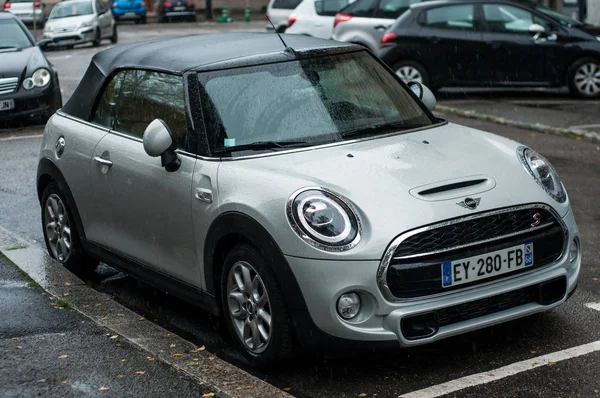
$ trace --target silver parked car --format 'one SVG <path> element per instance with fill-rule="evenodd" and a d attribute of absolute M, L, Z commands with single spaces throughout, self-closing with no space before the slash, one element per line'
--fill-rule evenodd
<path fill-rule="evenodd" d="M 402 346 L 415 346 L 550 309 L 566 301 L 576 288 L 581 262 L 580 240 L 569 199 L 558 174 L 544 156 L 514 141 L 438 119 L 430 112 L 436 101 L 426 87 L 414 82 L 409 87 L 364 47 L 297 35 L 283 35 L 286 47 L 275 34 L 232 33 L 183 37 L 111 48 L 96 54 L 72 98 L 46 125 L 39 161 L 37 181 L 45 241 L 50 254 L 67 267 L 90 272 L 101 260 L 216 314 L 223 315 L 235 341 L 256 365 L 272 364 L 292 354 L 298 343 L 307 346 L 338 340 L 397 342 Z"/>
<path fill-rule="evenodd" d="M 6 0 L 3 7 L 5 12 L 9 12 L 16 16 L 24 23 L 33 25 L 34 21 L 38 27 L 43 27 L 46 20 L 44 9 L 46 5 L 43 1 L 20 0 Z"/>
<path fill-rule="evenodd" d="M 53 9 L 44 29 L 43 38 L 50 42 L 49 45 L 66 46 L 72 46 L 78 44 L 91 43 L 95 46 L 99 46 L 103 39 L 109 39 L 111 43 L 117 43 L 118 39 L 117 25 L 111 12 L 102 0 L 64 0 L 56 5 Z"/>
<path fill-rule="evenodd" d="M 268 21 L 266 25 L 266 30 L 273 32 L 273 25 L 277 32 L 281 33 L 285 32 L 288 25 L 288 19 L 293 10 L 300 4 L 302 0 L 270 0 L 267 9 L 266 17 Z"/>
<path fill-rule="evenodd" d="M 334 26 L 332 39 L 344 42 L 358 44 L 367 47 L 373 52 L 377 52 L 381 38 L 385 32 L 394 22 L 399 16 L 409 8 L 410 4 L 417 3 L 426 0 L 357 0 L 356 2 L 349 5 L 339 11 L 334 20 Z"/>

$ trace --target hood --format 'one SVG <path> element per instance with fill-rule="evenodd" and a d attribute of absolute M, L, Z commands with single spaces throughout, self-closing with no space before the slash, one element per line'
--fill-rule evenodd
<path fill-rule="evenodd" d="M 45 27 L 51 27 L 55 29 L 58 28 L 71 28 L 76 29 L 82 23 L 95 20 L 95 17 L 92 13 L 88 15 L 84 15 L 71 17 L 52 19 L 47 20 Z"/>
<path fill-rule="evenodd" d="M 568 212 L 568 203 L 556 203 L 530 176 L 517 158 L 518 142 L 459 125 L 447 125 L 400 135 L 293 153 L 222 163 L 219 170 L 219 195 L 225 195 L 227 202 L 232 197 L 240 196 L 232 205 L 236 210 L 249 205 L 244 211 L 248 211 L 277 235 L 287 228 L 287 223 L 269 225 L 274 219 L 260 214 L 284 213 L 285 204 L 295 190 L 311 186 L 327 188 L 347 198 L 354 206 L 364 227 L 364 246 L 348 251 L 348 255 L 369 259 L 379 258 L 393 238 L 406 231 L 440 221 L 484 211 L 529 203 L 545 203 L 553 206 L 562 217 Z M 302 255 L 302 248 L 291 246 L 282 249 L 286 255 Z M 467 198 L 473 198 L 478 204 L 475 210 L 459 204 Z M 255 191 L 257 196 L 255 205 L 248 196 L 249 191 Z M 247 189 L 241 181 L 248 181 Z M 258 213 L 249 207 L 261 209 Z M 264 198 L 272 198 L 266 204 Z"/>
<path fill-rule="evenodd" d="M 37 69 L 41 67 L 49 67 L 47 62 L 41 50 L 36 46 L 35 46 L 16 51 L 0 51 L 0 58 L 3 60 L 0 63 L 0 78 L 15 77 L 23 78 L 25 76 L 29 76 Z"/>

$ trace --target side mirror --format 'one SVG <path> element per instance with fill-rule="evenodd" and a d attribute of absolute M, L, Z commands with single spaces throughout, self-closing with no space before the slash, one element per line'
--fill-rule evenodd
<path fill-rule="evenodd" d="M 49 44 L 53 42 L 53 40 L 49 39 L 42 39 L 36 43 L 37 46 L 43 50 L 48 48 Z"/>
<path fill-rule="evenodd" d="M 419 83 L 415 81 L 412 81 L 407 83 L 408 86 L 413 92 L 424 104 L 430 111 L 434 111 L 437 105 L 437 101 L 434 95 L 428 87 Z"/>
<path fill-rule="evenodd" d="M 324 1 L 320 0 L 316 0 L 314 4 L 315 9 L 316 13 L 320 15 L 324 13 Z"/>
<path fill-rule="evenodd" d="M 176 143 L 170 130 L 164 121 L 160 119 L 155 119 L 146 128 L 143 135 L 143 144 L 145 152 L 152 157 L 161 157 L 161 165 L 169 172 L 173 172 L 179 169 L 181 162 L 175 151 L 176 147 Z"/>
<path fill-rule="evenodd" d="M 538 24 L 533 24 L 529 26 L 528 31 L 530 34 L 534 35 L 538 35 L 544 33 L 546 31 L 544 27 Z"/>

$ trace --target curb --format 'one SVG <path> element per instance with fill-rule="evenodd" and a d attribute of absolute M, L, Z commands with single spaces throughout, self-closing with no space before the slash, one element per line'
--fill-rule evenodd
<path fill-rule="evenodd" d="M 543 133 L 564 136 L 577 139 L 586 138 L 595 143 L 600 143 L 600 133 L 577 129 L 554 127 L 545 125 L 538 123 L 529 123 L 517 121 L 491 115 L 478 113 L 471 110 L 463 110 L 458 108 L 441 105 L 438 105 L 435 110 L 440 113 L 460 116 L 473 119 L 486 121 L 498 124 L 511 126 L 536 131 Z"/>
<path fill-rule="evenodd" d="M 101 326 L 124 338 L 139 349 L 148 353 L 164 363 L 177 369 L 212 390 L 216 397 L 249 398 L 265 397 L 286 398 L 292 396 L 278 388 L 217 357 L 203 347 L 198 347 L 188 341 L 145 319 L 138 314 L 113 300 L 109 295 L 94 290 L 48 255 L 45 250 L 14 235 L 0 226 L 0 252 L 50 295 L 69 303 L 70 307 Z"/>

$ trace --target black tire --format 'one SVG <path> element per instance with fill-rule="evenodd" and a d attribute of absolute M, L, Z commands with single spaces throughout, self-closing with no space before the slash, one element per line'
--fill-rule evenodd
<path fill-rule="evenodd" d="M 144 14 L 144 16 L 142 16 L 140 20 L 141 24 L 147 24 L 147 18 Z"/>
<path fill-rule="evenodd" d="M 285 33 L 285 32 L 287 28 L 286 26 L 281 26 L 277 29 L 277 33 L 281 33 L 279 34 Z"/>
<path fill-rule="evenodd" d="M 421 81 L 423 85 L 428 86 L 430 82 L 429 75 L 424 67 L 420 63 L 412 61 L 400 61 L 393 65 L 392 69 L 398 76 L 398 71 L 402 68 L 407 68 L 411 69 L 416 70 L 421 77 Z M 403 77 L 399 76 L 401 79 Z"/>
<path fill-rule="evenodd" d="M 42 198 L 42 204 L 41 215 L 44 240 L 49 254 L 68 269 L 80 275 L 88 275 L 94 272 L 100 262 L 88 256 L 84 251 L 81 245 L 79 232 L 73 216 L 73 212 L 66 197 L 55 182 L 50 182 L 45 189 Z M 51 206 L 49 199 L 59 197 L 63 209 L 67 217 L 65 224 L 70 230 L 70 250 L 67 256 L 60 257 L 52 247 L 52 244 L 48 236 L 49 229 L 46 222 L 51 219 L 47 212 L 47 206 Z"/>
<path fill-rule="evenodd" d="M 223 312 L 228 329 L 231 335 L 243 352 L 246 357 L 255 367 L 269 369 L 276 365 L 293 354 L 292 326 L 289 314 L 280 289 L 268 262 L 260 252 L 249 244 L 238 244 L 231 249 L 225 258 L 221 276 L 221 299 Z M 271 326 L 269 330 L 269 338 L 260 352 L 254 352 L 246 346 L 238 334 L 229 305 L 228 281 L 230 272 L 234 266 L 238 267 L 243 262 L 250 265 L 264 285 L 264 291 L 268 298 L 268 304 L 271 316 Z M 259 317 L 254 315 L 257 322 Z M 257 303 L 255 309 L 260 308 Z M 246 320 L 252 319 L 251 315 Z"/>
<path fill-rule="evenodd" d="M 196 21 L 197 23 L 197 16 L 195 15 L 191 16 L 190 15 L 189 22 L 195 23 Z"/>
<path fill-rule="evenodd" d="M 101 34 L 99 29 L 96 29 L 95 33 L 95 37 L 93 42 L 93 46 L 96 47 L 100 46 L 101 40 Z"/>
<path fill-rule="evenodd" d="M 118 36 L 116 24 L 113 28 L 113 33 L 110 39 L 110 40 L 112 44 L 116 44 L 118 41 Z"/>
<path fill-rule="evenodd" d="M 600 81 L 591 81 L 587 84 L 583 83 L 581 78 L 585 78 L 586 72 L 586 66 L 590 66 L 592 68 L 596 68 L 593 73 L 592 78 L 596 75 L 600 75 L 600 60 L 590 57 L 587 57 L 576 60 L 569 68 L 567 74 L 567 85 L 572 95 L 582 98 L 600 98 Z"/>

